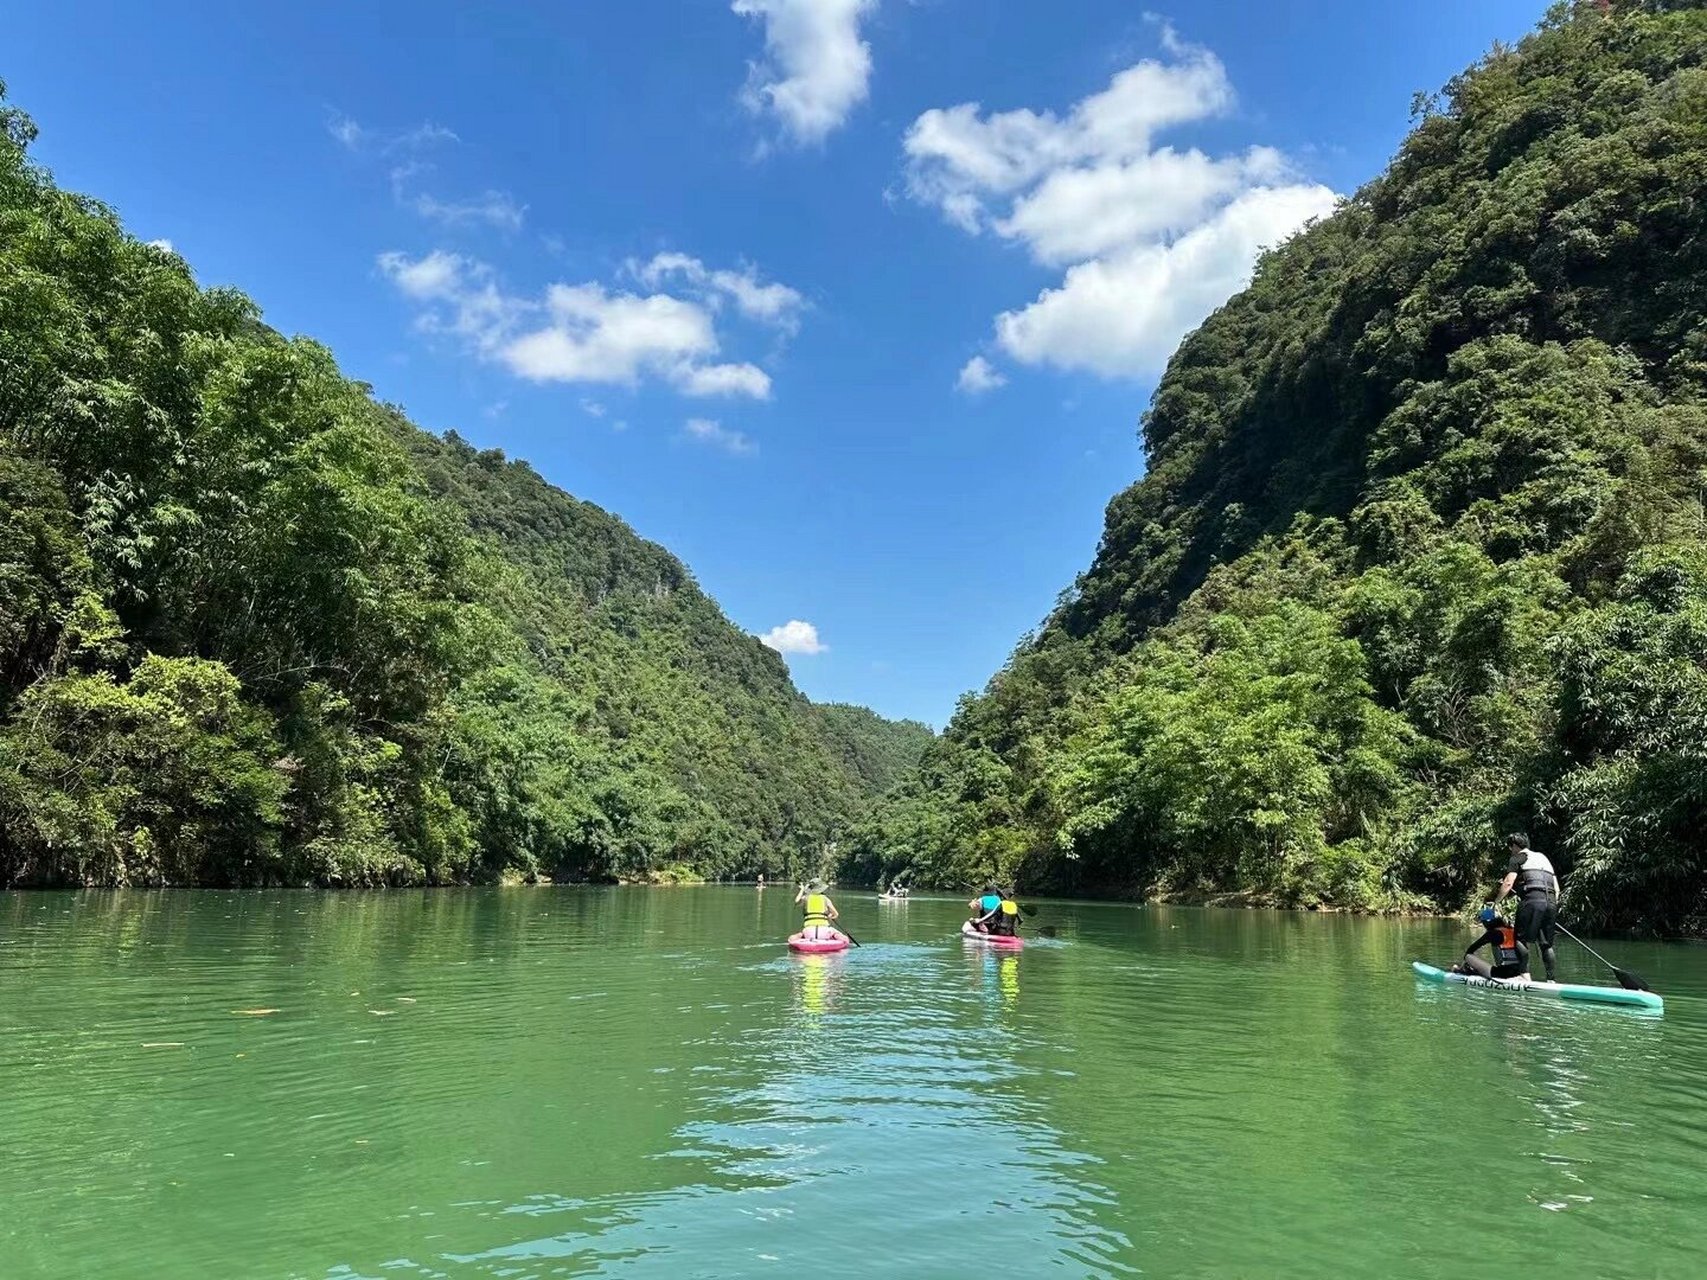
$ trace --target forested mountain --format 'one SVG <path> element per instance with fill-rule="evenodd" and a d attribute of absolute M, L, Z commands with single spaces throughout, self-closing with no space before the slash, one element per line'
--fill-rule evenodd
<path fill-rule="evenodd" d="M 1567 870 L 1567 911 L 1580 922 L 1675 932 L 1707 931 L 1707 86 L 1707 12 L 1701 1 L 1561 4 L 1517 47 L 1499 48 L 1417 107 L 1417 124 L 1388 169 L 1334 213 L 1264 256 L 1251 283 L 1181 344 L 1142 422 L 1147 474 L 1111 501 L 1095 562 L 980 696 L 967 699 L 920 769 L 849 843 L 852 868 L 872 878 L 911 865 L 919 882 L 963 883 L 998 874 L 1039 890 L 1216 897 L 1365 908 L 1460 906 L 1488 895 L 1507 829 L 1523 828 Z"/>
<path fill-rule="evenodd" d="M 886 792 L 916 767 L 935 736 L 929 726 L 916 721 L 890 721 L 861 706 L 833 703 L 816 705 L 815 710 L 821 733 L 830 743 L 835 754 L 874 795 Z"/>
<path fill-rule="evenodd" d="M 523 464 L 422 433 L 340 373 L 324 348 L 273 333 L 241 294 L 199 288 L 177 255 L 132 239 L 102 205 L 60 190 L 25 157 L 35 126 L 10 107 L 0 113 L 0 882 L 19 884 L 354 884 L 440 882 L 540 875 L 611 878 L 664 872 L 784 874 L 815 862 L 884 784 L 918 758 L 930 731 L 838 707 L 815 708 L 793 687 L 782 659 L 730 624 L 677 560 L 606 513 L 556 490 Z"/>

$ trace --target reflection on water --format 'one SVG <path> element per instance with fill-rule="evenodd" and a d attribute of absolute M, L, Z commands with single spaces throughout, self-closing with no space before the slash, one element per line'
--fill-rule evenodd
<path fill-rule="evenodd" d="M 786 974 L 794 995 L 791 1017 L 770 1032 L 740 1032 L 722 1041 L 718 1064 L 664 1157 L 698 1170 L 666 1194 L 529 1206 L 530 1216 L 555 1216 L 546 1233 L 450 1261 L 497 1275 L 519 1265 L 552 1262 L 555 1274 L 739 1276 L 781 1263 L 824 1265 L 859 1254 L 888 1274 L 959 1276 L 983 1269 L 991 1256 L 1024 1256 L 1027 1270 L 1065 1268 L 1065 1274 L 1125 1275 L 1127 1239 L 1099 1221 L 1113 1194 L 1088 1176 L 1096 1159 L 1071 1149 L 1024 1086 L 1031 1072 L 1017 1065 L 1001 1019 L 1018 997 L 1019 956 L 972 954 L 975 983 L 956 982 L 957 941 L 951 945 L 871 945 L 830 956 L 795 956 L 752 963 L 747 972 L 768 980 Z"/>
<path fill-rule="evenodd" d="M 1448 956 L 1462 938 L 1446 924 L 1095 906 L 1046 906 L 1062 937 L 1011 954 L 960 942 L 961 904 L 917 898 L 904 913 L 846 893 L 838 903 L 865 946 L 831 956 L 792 956 L 781 946 L 797 915 L 786 894 L 712 889 L 312 894 L 22 895 L 0 901 L 0 1062 L 9 1086 L 0 1142 L 0 1247 L 5 1276 L 734 1276 L 854 1267 L 884 1275 L 1317 1275 L 1346 1267 L 1383 1275 L 1459 1276 L 1515 1233 L 1546 1252 L 1553 1275 L 1696 1275 L 1707 1212 L 1706 954 L 1677 947 L 1631 955 L 1669 997 L 1665 1019 L 1505 999 L 1412 982 L 1407 961 Z"/>
<path fill-rule="evenodd" d="M 815 1023 L 818 1017 L 831 1009 L 836 989 L 840 984 L 846 952 L 826 955 L 801 955 L 792 957 L 799 1007 L 808 1020 Z"/>

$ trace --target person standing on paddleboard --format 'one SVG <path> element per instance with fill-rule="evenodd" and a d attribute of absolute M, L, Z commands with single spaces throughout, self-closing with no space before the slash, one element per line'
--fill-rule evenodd
<path fill-rule="evenodd" d="M 819 890 L 815 882 L 810 881 L 800 886 L 795 899 L 796 904 L 804 903 L 804 918 L 802 934 L 809 939 L 829 939 L 838 935 L 832 924 L 840 916 L 829 896 Z"/>
<path fill-rule="evenodd" d="M 1528 835 L 1514 832 L 1508 839 L 1509 860 L 1506 873 L 1499 886 L 1496 903 L 1515 891 L 1519 897 L 1516 919 L 1517 938 L 1531 948 L 1539 942 L 1547 982 L 1556 982 L 1556 956 L 1554 945 L 1557 923 L 1558 878 L 1552 863 L 1545 855 L 1530 848 Z M 1533 977 L 1526 968 L 1526 976 Z"/>
<path fill-rule="evenodd" d="M 1527 946 L 1518 938 L 1515 927 L 1490 904 L 1482 908 L 1476 919 L 1484 926 L 1484 933 L 1467 948 L 1461 960 L 1452 971 L 1487 978 L 1511 979 L 1525 976 L 1529 967 Z M 1492 945 L 1491 961 L 1475 954 L 1481 948 Z"/>

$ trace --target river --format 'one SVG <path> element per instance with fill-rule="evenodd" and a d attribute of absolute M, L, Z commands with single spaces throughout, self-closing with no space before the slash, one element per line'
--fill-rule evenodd
<path fill-rule="evenodd" d="M 835 957 L 792 958 L 781 944 L 797 917 L 787 889 L 488 889 L 349 894 L 172 892 L 8 895 L 0 899 L 0 1267 L 6 1277 L 780 1277 L 801 1272 L 909 1277 L 1022 1276 L 1442 1276 L 1492 1269 L 1588 1277 L 1701 1276 L 1707 1262 L 1707 948 L 1607 943 L 1668 997 L 1665 1017 L 1424 986 L 1405 968 L 1411 957 L 1448 961 L 1468 932 L 1447 922 L 1044 902 L 1035 921 L 1060 930 L 1017 955 L 992 955 L 954 936 L 962 910 L 947 899 L 889 905 L 843 890 L 838 905 L 863 947 Z M 1562 941 L 1563 977 L 1599 982 L 1596 964 Z"/>

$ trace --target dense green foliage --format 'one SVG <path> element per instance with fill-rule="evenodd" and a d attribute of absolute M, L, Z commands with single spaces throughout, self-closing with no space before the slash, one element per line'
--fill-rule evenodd
<path fill-rule="evenodd" d="M 1389 169 L 1336 212 L 1263 257 L 1251 283 L 1180 346 L 1143 421 L 1147 475 L 1111 501 L 1096 562 L 979 697 L 967 699 L 918 772 L 850 841 L 851 866 L 874 876 L 912 865 L 919 880 L 961 884 L 993 874 L 1074 892 L 1152 892 L 1369 908 L 1465 905 L 1494 883 L 1502 829 L 1526 827 L 1567 872 L 1567 909 L 1586 922 L 1678 932 L 1707 930 L 1707 192 L 1707 12 L 1702 3 L 1561 4 L 1520 46 L 1498 49 L 1429 101 Z"/>
<path fill-rule="evenodd" d="M 35 127 L 10 108 L 0 115 L 0 880 L 16 883 L 412 883 L 543 875 L 597 878 L 794 871 L 817 861 L 875 793 L 918 758 L 930 731 L 842 707 L 815 708 L 794 689 L 781 658 L 728 623 L 677 560 L 602 511 L 554 489 L 524 465 L 421 433 L 345 377 L 319 345 L 274 334 L 240 294 L 199 288 L 179 257 L 130 238 L 102 206 L 60 190 L 25 158 Z"/>
<path fill-rule="evenodd" d="M 848 704 L 817 704 L 815 710 L 821 733 L 831 745 L 834 753 L 874 796 L 884 794 L 913 770 L 935 737 L 934 732 L 922 722 L 885 720 L 866 708 Z"/>

